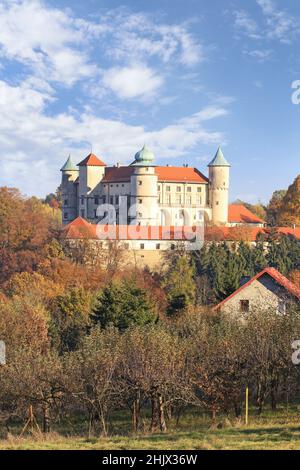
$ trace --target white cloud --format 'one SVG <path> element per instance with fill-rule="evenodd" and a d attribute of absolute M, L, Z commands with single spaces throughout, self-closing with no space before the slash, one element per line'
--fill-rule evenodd
<path fill-rule="evenodd" d="M 257 24 L 246 11 L 242 10 L 239 10 L 234 12 L 234 25 L 237 31 L 241 33 L 245 34 L 250 37 L 256 39 L 258 39 L 260 36 L 258 32 L 258 26 Z"/>
<path fill-rule="evenodd" d="M 152 97 L 163 84 L 163 78 L 155 73 L 153 70 L 146 66 L 136 65 L 137 66 L 124 67 L 122 68 L 114 67 L 104 72 L 103 81 L 104 85 L 118 95 L 121 99 L 140 98 L 147 98 Z"/>
<path fill-rule="evenodd" d="M 250 57 L 259 61 L 260 62 L 265 62 L 271 58 L 273 54 L 273 52 L 272 50 L 262 49 L 257 49 L 253 50 L 246 50 L 245 49 L 244 54 L 249 56 Z"/>
<path fill-rule="evenodd" d="M 130 125 L 120 121 L 100 118 L 88 111 L 78 116 L 65 112 L 50 117 L 47 112 L 47 105 L 52 98 L 47 93 L 34 90 L 25 82 L 18 86 L 12 86 L 0 80 L 0 136 L 1 184 L 20 187 L 25 193 L 42 195 L 55 189 L 59 181 L 60 176 L 58 171 L 70 151 L 78 162 L 88 152 L 91 142 L 95 152 L 110 164 L 117 162 L 128 163 L 137 150 L 146 141 L 158 157 L 169 158 L 184 156 L 192 149 L 204 144 L 217 144 L 225 139 L 221 132 L 208 130 L 205 125 L 206 121 L 225 115 L 228 111 L 223 107 L 211 106 L 203 109 L 191 116 L 178 120 L 167 126 L 150 131 L 142 125 Z"/>
<path fill-rule="evenodd" d="M 86 40 L 85 35 L 88 23 L 75 21 L 72 16 L 64 11 L 44 6 L 39 0 L 20 0 L 14 1 L 4 0 L 0 6 L 0 55 L 12 60 L 16 60 L 30 67 L 36 76 L 48 81 L 58 81 L 70 86 L 78 80 L 95 72 L 97 67 L 89 63 L 88 55 L 84 48 Z"/>

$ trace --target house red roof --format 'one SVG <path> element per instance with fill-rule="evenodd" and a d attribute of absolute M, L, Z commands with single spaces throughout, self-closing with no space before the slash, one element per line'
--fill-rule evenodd
<path fill-rule="evenodd" d="M 158 177 L 158 181 L 163 182 L 163 181 L 170 182 L 186 182 L 208 184 L 208 179 L 200 171 L 195 168 L 189 167 L 168 167 L 156 166 L 155 171 Z M 120 167 L 107 167 L 105 171 L 103 182 L 111 182 L 130 181 L 130 178 L 136 168 L 133 166 L 122 166 Z"/>
<path fill-rule="evenodd" d="M 260 278 L 265 275 L 268 275 L 274 279 L 276 283 L 280 285 L 292 295 L 300 300 L 300 290 L 295 284 L 290 281 L 277 270 L 271 267 L 268 267 L 263 270 L 257 274 L 251 279 L 234 292 L 229 296 L 213 308 L 213 310 L 217 310 L 225 304 L 236 295 L 250 285 L 256 280 Z"/>
<path fill-rule="evenodd" d="M 264 221 L 258 217 L 249 210 L 243 205 L 234 204 L 230 204 L 228 208 L 228 221 L 231 223 L 258 224 L 264 224 Z"/>
<path fill-rule="evenodd" d="M 106 164 L 102 161 L 95 155 L 92 153 L 90 153 L 87 157 L 78 164 L 78 166 L 106 166 Z"/>

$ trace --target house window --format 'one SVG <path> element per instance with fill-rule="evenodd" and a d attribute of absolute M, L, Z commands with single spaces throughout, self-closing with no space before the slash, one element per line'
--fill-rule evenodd
<path fill-rule="evenodd" d="M 278 302 L 278 307 L 277 311 L 279 315 L 285 315 L 286 313 L 286 302 L 284 300 L 280 299 Z"/>
<path fill-rule="evenodd" d="M 166 186 L 166 192 L 170 192 L 171 191 L 171 187 L 170 186 Z"/>
<path fill-rule="evenodd" d="M 187 192 L 191 192 L 191 187 L 187 187 Z"/>
<path fill-rule="evenodd" d="M 140 249 L 143 250 L 145 247 L 144 243 L 141 243 L 140 245 Z"/>
<path fill-rule="evenodd" d="M 160 244 L 158 244 L 160 243 L 156 244 L 156 249 L 159 250 L 160 248 Z"/>
<path fill-rule="evenodd" d="M 249 312 L 250 302 L 249 300 L 240 300 L 240 311 L 244 313 L 248 313 Z"/>

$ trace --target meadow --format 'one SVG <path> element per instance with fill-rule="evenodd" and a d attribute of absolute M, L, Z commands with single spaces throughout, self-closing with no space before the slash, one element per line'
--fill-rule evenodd
<path fill-rule="evenodd" d="M 266 410 L 261 416 L 257 416 L 255 410 L 251 410 L 249 424 L 239 423 L 231 416 L 217 416 L 216 425 L 212 427 L 209 416 L 205 413 L 195 410 L 191 410 L 184 415 L 177 426 L 171 422 L 167 433 L 163 434 L 159 433 L 150 434 L 147 430 L 149 424 L 147 415 L 143 421 L 144 430 L 137 434 L 131 433 L 129 415 L 116 413 L 111 421 L 108 437 L 101 437 L 96 435 L 88 437 L 85 428 L 86 424 L 78 418 L 75 422 L 65 421 L 55 426 L 49 435 L 44 436 L 35 431 L 19 438 L 21 423 L 14 423 L 9 433 L 5 435 L 5 431 L 1 428 L 0 450 L 132 450 L 272 450 L 300 450 L 300 407 L 294 405 L 287 410 L 285 406 L 279 406 L 276 413 Z"/>

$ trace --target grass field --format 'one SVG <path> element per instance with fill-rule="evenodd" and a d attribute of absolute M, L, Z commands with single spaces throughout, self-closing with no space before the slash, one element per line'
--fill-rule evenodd
<path fill-rule="evenodd" d="M 300 410 L 293 406 L 288 412 L 282 407 L 276 413 L 266 412 L 260 417 L 251 416 L 249 426 L 236 425 L 233 418 L 225 426 L 219 429 L 211 429 L 208 416 L 199 412 L 191 411 L 183 417 L 177 428 L 170 424 L 168 434 L 149 434 L 145 432 L 138 435 L 131 434 L 129 430 L 129 416 L 115 416 L 110 431 L 110 437 L 105 438 L 99 437 L 86 438 L 83 429 L 75 431 L 77 427 L 83 427 L 83 423 L 68 424 L 64 423 L 48 436 L 44 438 L 37 434 L 21 438 L 17 437 L 17 427 L 14 431 L 14 436 L 10 434 L 6 438 L 0 440 L 0 450 L 17 449 L 31 449 L 36 450 L 41 449 L 108 450 L 117 450 L 140 449 L 153 450 L 157 449 L 168 450 L 261 450 L 285 450 L 300 449 Z M 225 422 L 223 418 L 219 417 L 220 424 Z M 149 423 L 145 422 L 145 426 Z"/>

